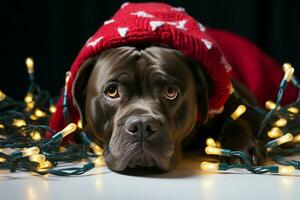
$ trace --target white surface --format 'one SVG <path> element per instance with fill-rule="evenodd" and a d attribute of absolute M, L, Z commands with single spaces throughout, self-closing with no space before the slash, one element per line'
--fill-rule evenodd
<path fill-rule="evenodd" d="M 13 174 L 6 171 L 0 171 L 0 200 L 16 200 L 20 199 L 37 200 L 81 199 L 122 200 L 145 200 L 166 199 L 170 200 L 181 199 L 187 200 L 200 199 L 220 199 L 224 200 L 240 199 L 244 200 L 253 199 L 270 199 L 274 200 L 281 199 L 287 200 L 294 199 L 300 200 L 300 173 L 298 172 L 292 176 L 267 175 L 260 175 L 250 174 L 242 170 L 232 170 L 226 173 L 210 174 L 199 171 L 199 158 L 189 156 L 184 159 L 175 170 L 167 173 L 155 175 L 135 176 L 125 175 L 112 172 L 105 167 L 95 169 L 85 175 L 73 177 L 40 176 L 29 173 L 18 172 Z"/>

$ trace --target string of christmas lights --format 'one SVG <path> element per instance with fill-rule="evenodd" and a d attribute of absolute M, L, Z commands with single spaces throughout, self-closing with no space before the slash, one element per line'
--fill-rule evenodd
<path fill-rule="evenodd" d="M 63 104 L 64 117 L 68 125 L 62 130 L 56 133 L 51 128 L 47 126 L 51 114 L 55 112 L 55 98 L 51 98 L 48 92 L 41 89 L 35 82 L 34 69 L 34 62 L 32 58 L 27 58 L 25 62 L 26 63 L 30 84 L 23 102 L 15 101 L 0 90 L 0 169 L 5 169 L 15 172 L 16 170 L 34 172 L 41 175 L 48 174 L 52 174 L 61 176 L 80 175 L 92 169 L 97 166 L 102 166 L 105 164 L 103 156 L 103 149 L 89 138 L 82 130 L 82 126 L 80 120 L 77 124 L 69 123 L 69 118 L 67 96 L 64 94 Z M 280 165 L 260 166 L 252 166 L 251 158 L 241 151 L 233 151 L 229 149 L 222 149 L 220 143 L 212 138 L 206 140 L 207 147 L 205 149 L 206 154 L 222 157 L 222 156 L 240 158 L 241 164 L 214 163 L 205 161 L 199 165 L 202 170 L 209 171 L 228 170 L 234 168 L 241 168 L 257 174 L 266 173 L 293 173 L 295 169 L 300 169 L 300 161 L 294 160 L 289 160 L 285 157 L 300 154 L 300 117 L 299 113 L 300 93 L 300 85 L 294 74 L 294 69 L 289 63 L 283 65 L 284 76 L 280 84 L 276 102 L 266 101 L 266 107 L 269 111 L 259 107 L 254 107 L 244 99 L 235 91 L 231 94 L 236 98 L 240 100 L 241 104 L 228 118 L 224 126 L 234 121 L 244 114 L 247 110 L 251 109 L 263 116 L 263 120 L 257 134 L 257 138 L 268 138 L 268 142 L 264 146 L 268 157 Z M 295 102 L 286 106 L 281 106 L 281 102 L 286 86 L 290 82 L 299 90 L 299 95 Z M 62 139 L 70 134 L 79 134 L 81 143 L 62 146 Z M 71 162 L 80 161 L 84 159 L 88 161 L 80 167 L 59 167 L 60 162 Z M 67 94 L 67 85 L 70 75 L 67 71 L 65 82 L 64 93 Z M 48 140 L 44 137 L 48 131 L 54 136 Z"/>

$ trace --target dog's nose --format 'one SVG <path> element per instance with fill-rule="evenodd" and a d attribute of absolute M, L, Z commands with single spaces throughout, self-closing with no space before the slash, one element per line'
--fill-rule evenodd
<path fill-rule="evenodd" d="M 150 136 L 159 130 L 160 126 L 160 122 L 154 118 L 150 116 L 138 116 L 136 117 L 130 117 L 126 122 L 126 129 L 129 134 L 134 135 L 140 135 L 145 137 L 146 138 Z"/>

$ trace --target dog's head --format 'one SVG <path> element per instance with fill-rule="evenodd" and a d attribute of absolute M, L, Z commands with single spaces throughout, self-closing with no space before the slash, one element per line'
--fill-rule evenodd
<path fill-rule="evenodd" d="M 74 101 L 80 113 L 84 131 L 92 135 L 103 146 L 106 163 L 112 170 L 121 171 L 128 167 L 133 168 L 137 166 L 152 167 L 156 166 L 163 170 L 169 170 L 174 166 L 181 156 L 181 142 L 192 132 L 199 117 L 203 123 L 207 119 L 208 103 L 206 80 L 199 66 L 176 50 L 157 46 L 152 46 L 141 49 L 126 46 L 106 50 L 99 55 L 88 60 L 81 67 L 78 73 L 73 87 Z"/>

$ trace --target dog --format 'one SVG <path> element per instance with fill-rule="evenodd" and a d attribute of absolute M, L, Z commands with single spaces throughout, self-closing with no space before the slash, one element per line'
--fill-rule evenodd
<path fill-rule="evenodd" d="M 177 50 L 160 46 L 149 46 L 143 47 L 123 46 L 109 49 L 87 60 L 80 69 L 73 85 L 74 102 L 78 109 L 84 126 L 83 130 L 94 137 L 104 148 L 105 160 L 109 168 L 115 171 L 122 171 L 128 168 L 134 168 L 138 166 L 147 167 L 157 167 L 165 172 L 175 167 L 182 155 L 182 144 L 188 137 L 191 142 L 196 134 L 201 134 L 199 128 L 221 126 L 225 119 L 239 104 L 236 99 L 230 98 L 225 105 L 224 110 L 220 115 L 214 117 L 208 116 L 208 98 L 210 91 L 210 79 L 197 63 Z M 243 151 L 253 159 L 253 164 L 261 164 L 265 158 L 263 148 L 255 138 L 254 133 L 260 121 L 254 113 L 250 113 L 232 123 L 225 128 L 220 139 L 222 147 Z M 245 98 L 254 105 L 255 101 L 249 91 L 238 82 L 232 79 L 233 87 Z M 231 163 L 238 162 L 237 160 L 226 160 Z"/>

